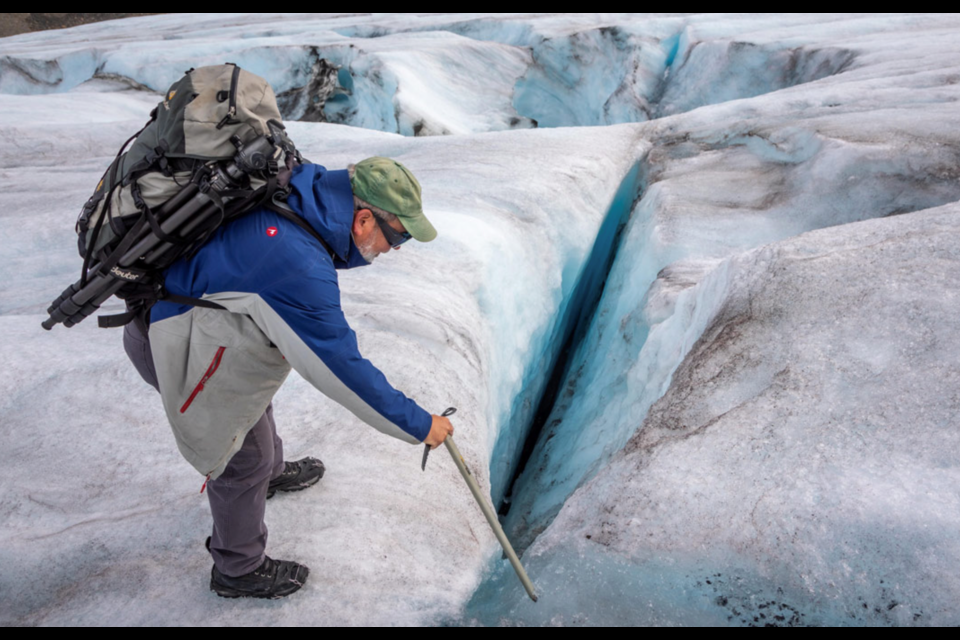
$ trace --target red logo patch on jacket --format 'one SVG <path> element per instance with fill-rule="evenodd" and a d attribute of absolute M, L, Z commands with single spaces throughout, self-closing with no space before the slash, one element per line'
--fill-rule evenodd
<path fill-rule="evenodd" d="M 279 230 L 275 227 L 271 227 L 267 228 L 266 233 L 269 237 L 273 237 L 277 235 L 278 231 Z"/>

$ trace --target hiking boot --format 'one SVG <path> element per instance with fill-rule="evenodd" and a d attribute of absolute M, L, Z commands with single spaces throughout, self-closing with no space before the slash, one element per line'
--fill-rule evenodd
<path fill-rule="evenodd" d="M 224 575 L 214 566 L 212 570 L 210 587 L 219 597 L 234 598 L 246 597 L 276 599 L 290 595 L 301 588 L 309 575 L 309 569 L 305 566 L 292 561 L 278 561 L 265 556 L 263 563 L 253 571 L 240 577 L 229 577 Z"/>
<path fill-rule="evenodd" d="M 289 492 L 302 490 L 316 484 L 323 476 L 325 469 L 323 463 L 316 458 L 308 457 L 295 462 L 284 462 L 285 467 L 281 475 L 269 482 L 267 495 L 267 499 L 271 498 L 277 491 Z"/>

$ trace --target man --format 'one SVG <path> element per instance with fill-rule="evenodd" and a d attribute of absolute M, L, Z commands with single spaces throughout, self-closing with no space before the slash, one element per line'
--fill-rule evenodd
<path fill-rule="evenodd" d="M 292 367 L 324 393 L 377 429 L 412 444 L 423 442 L 435 448 L 454 430 L 448 419 L 428 413 L 389 384 L 383 374 L 358 353 L 356 338 L 341 311 L 336 269 L 364 266 L 409 239 L 430 242 L 437 233 L 422 211 L 420 184 L 405 166 L 388 158 L 373 157 L 343 171 L 329 171 L 315 164 L 295 168 L 288 203 L 327 244 L 332 256 L 311 233 L 272 210 L 260 208 L 218 230 L 191 259 L 177 262 L 165 273 L 165 286 L 171 294 L 205 299 L 223 306 L 223 310 L 158 302 L 150 312 L 149 339 L 132 323 L 124 332 L 125 349 L 145 381 L 159 390 L 181 454 L 203 475 L 215 526 L 207 546 L 214 560 L 210 589 L 225 597 L 283 597 L 298 590 L 308 575 L 307 567 L 291 561 L 276 561 L 266 556 L 265 500 L 277 491 L 296 491 L 313 485 L 324 475 L 323 463 L 313 458 L 285 463 L 273 418 L 271 400 Z"/>

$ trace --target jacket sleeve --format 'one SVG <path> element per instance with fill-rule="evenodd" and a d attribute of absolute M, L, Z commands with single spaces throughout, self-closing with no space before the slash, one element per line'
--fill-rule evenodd
<path fill-rule="evenodd" d="M 387 434 L 413 444 L 422 442 L 429 433 L 432 422 L 431 415 L 389 384 L 384 374 L 360 354 L 355 333 L 349 326 L 341 309 L 339 286 L 335 270 L 327 256 L 322 256 L 306 269 L 302 266 L 288 277 L 259 292 L 262 303 L 257 305 L 255 320 L 267 336 L 280 350 L 291 366 L 323 393 L 348 409 L 366 423 Z"/>

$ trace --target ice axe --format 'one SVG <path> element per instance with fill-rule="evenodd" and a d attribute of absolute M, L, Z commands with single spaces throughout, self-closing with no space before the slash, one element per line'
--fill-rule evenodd
<path fill-rule="evenodd" d="M 448 435 L 443 442 L 446 447 L 493 531 L 506 555 L 529 596 L 533 601 L 537 603 L 537 596 L 532 583 L 522 565 L 517 555 L 502 528 L 494 511 L 484 498 L 476 480 L 466 465 L 463 458 L 453 440 L 452 435 Z M 430 449 L 430 445 L 425 445 L 422 463 L 422 470 L 424 470 Z M 450 407 L 441 416 L 447 417 L 456 413 L 456 408 Z"/>

